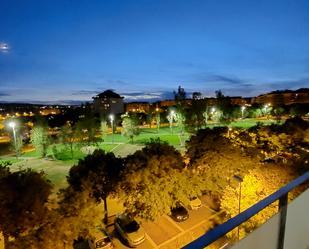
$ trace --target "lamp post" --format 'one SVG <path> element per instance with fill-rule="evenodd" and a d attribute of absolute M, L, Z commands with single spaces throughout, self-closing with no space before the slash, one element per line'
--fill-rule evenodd
<path fill-rule="evenodd" d="M 109 116 L 111 124 L 112 134 L 112 143 L 114 143 L 114 116 L 115 115 L 111 114 Z"/>
<path fill-rule="evenodd" d="M 239 201 L 238 206 L 238 214 L 240 214 L 241 200 L 241 184 L 243 180 L 240 176 L 236 175 L 232 176 L 239 182 L 239 192 L 238 203 Z M 238 242 L 240 238 L 239 233 L 239 225 L 238 228 Z"/>
<path fill-rule="evenodd" d="M 16 132 L 15 128 L 16 126 L 15 121 L 14 123 L 13 121 L 9 123 L 9 125 L 12 129 L 13 132 L 14 144 L 16 156 L 16 158 L 18 157 L 17 148 Z"/>

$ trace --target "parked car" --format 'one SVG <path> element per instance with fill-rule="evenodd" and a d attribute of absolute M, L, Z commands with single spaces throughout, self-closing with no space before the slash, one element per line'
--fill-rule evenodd
<path fill-rule="evenodd" d="M 177 222 L 185 221 L 186 220 L 189 218 L 189 214 L 187 210 L 181 203 L 177 203 L 176 206 L 176 207 L 171 208 L 171 217 Z"/>
<path fill-rule="evenodd" d="M 96 228 L 90 231 L 90 236 L 88 240 L 88 244 L 90 249 L 110 249 L 114 248 L 111 238 L 107 232 L 107 231 L 101 228 Z"/>
<path fill-rule="evenodd" d="M 197 197 L 194 197 L 190 199 L 190 208 L 193 210 L 199 209 L 202 205 L 202 204 L 201 200 Z"/>
<path fill-rule="evenodd" d="M 118 214 L 115 219 L 115 223 L 114 223 L 116 231 L 118 232 L 121 237 L 121 238 L 127 245 L 131 247 L 135 247 L 144 242 L 145 238 L 145 233 L 143 229 L 137 221 L 133 218 L 126 214 Z"/>

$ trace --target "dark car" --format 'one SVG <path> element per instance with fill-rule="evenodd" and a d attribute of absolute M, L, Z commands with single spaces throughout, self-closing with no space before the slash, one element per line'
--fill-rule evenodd
<path fill-rule="evenodd" d="M 189 214 L 187 210 L 184 206 L 179 203 L 175 207 L 171 209 L 171 216 L 175 221 L 179 222 L 187 220 L 189 218 Z"/>

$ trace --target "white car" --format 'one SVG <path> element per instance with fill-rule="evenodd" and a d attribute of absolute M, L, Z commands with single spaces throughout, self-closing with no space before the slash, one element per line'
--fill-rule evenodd
<path fill-rule="evenodd" d="M 114 246 L 109 235 L 104 229 L 100 228 L 96 228 L 90 231 L 90 235 L 88 239 L 88 244 L 90 249 L 110 249 L 114 248 Z"/>
<path fill-rule="evenodd" d="M 118 232 L 122 239 L 127 245 L 131 247 L 135 247 L 144 242 L 145 238 L 145 233 L 143 229 L 137 221 L 131 217 L 126 214 L 118 214 L 115 219 L 115 223 L 114 223 L 116 231 Z"/>
<path fill-rule="evenodd" d="M 190 208 L 193 210 L 199 209 L 202 205 L 202 204 L 201 200 L 197 197 L 194 197 L 190 199 Z"/>

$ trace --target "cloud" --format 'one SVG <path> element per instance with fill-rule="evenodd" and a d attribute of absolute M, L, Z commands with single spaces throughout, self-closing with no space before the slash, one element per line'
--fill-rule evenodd
<path fill-rule="evenodd" d="M 157 91 L 153 92 L 137 92 L 125 93 L 121 93 L 121 96 L 123 96 L 125 102 L 142 101 L 146 101 L 153 102 L 164 99 L 169 99 L 173 98 L 173 94 L 172 92 L 164 91 Z"/>
<path fill-rule="evenodd" d="M 0 92 L 0 97 L 3 97 L 12 96 L 8 93 L 4 92 Z"/>
<path fill-rule="evenodd" d="M 233 76 L 216 75 L 213 75 L 213 76 L 209 78 L 213 81 L 229 83 L 230 84 L 234 84 L 239 85 L 244 84 L 245 81 Z"/>
<path fill-rule="evenodd" d="M 96 95 L 102 91 L 96 90 L 77 90 L 79 91 L 75 91 L 71 94 L 74 96 L 77 96 L 75 95 L 79 96 L 82 95 L 80 96 L 88 95 L 86 96 L 91 95 Z"/>
<path fill-rule="evenodd" d="M 7 53 L 5 52 L 9 52 L 10 48 L 8 44 L 3 42 L 0 42 L 0 52 Z"/>
<path fill-rule="evenodd" d="M 276 90 L 294 89 L 308 87 L 309 83 L 309 78 L 302 78 L 300 79 L 296 79 L 279 81 L 271 82 L 265 84 L 265 86 L 271 89 Z"/>

